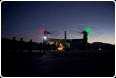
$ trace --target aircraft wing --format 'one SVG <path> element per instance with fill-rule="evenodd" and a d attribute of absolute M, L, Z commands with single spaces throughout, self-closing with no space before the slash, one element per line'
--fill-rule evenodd
<path fill-rule="evenodd" d="M 58 39 L 48 38 L 47 41 L 51 41 L 56 42 L 64 41 L 64 39 Z"/>
<path fill-rule="evenodd" d="M 68 39 L 65 41 L 70 42 L 76 42 L 83 41 L 83 39 Z"/>
<path fill-rule="evenodd" d="M 56 42 L 65 41 L 65 39 L 58 39 L 48 38 L 47 41 L 51 41 Z M 66 39 L 67 42 L 76 42 L 83 41 L 83 37 L 82 39 Z"/>

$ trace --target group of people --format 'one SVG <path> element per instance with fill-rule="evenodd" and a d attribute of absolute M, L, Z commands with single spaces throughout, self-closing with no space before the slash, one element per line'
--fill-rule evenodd
<path fill-rule="evenodd" d="M 40 52 L 44 51 L 42 52 L 48 51 L 49 53 L 50 49 L 50 45 L 49 43 L 44 43 L 40 42 L 42 43 L 38 43 L 37 48 L 37 53 L 38 51 Z M 24 45 L 23 38 L 21 38 L 19 44 L 19 48 L 20 52 L 23 52 L 24 48 Z M 12 43 L 13 47 L 12 45 L 12 51 L 15 52 L 16 52 L 17 47 L 16 46 L 16 41 L 14 36 L 13 38 L 13 45 Z M 31 39 L 28 43 L 28 48 L 27 46 L 28 52 L 32 52 L 33 46 L 32 48 L 33 44 L 32 46 L 32 41 Z M 58 46 L 58 44 L 56 47 L 56 43 L 55 41 L 52 47 L 51 47 L 53 50 L 53 51 L 57 50 Z"/>
<path fill-rule="evenodd" d="M 39 49 L 39 52 L 42 52 L 43 49 L 43 52 L 48 51 L 50 51 L 50 44 L 48 42 L 47 44 L 45 43 L 40 42 L 42 43 L 38 43 L 37 48 L 37 52 Z"/>
<path fill-rule="evenodd" d="M 23 52 L 25 46 L 24 45 L 23 38 L 21 38 L 19 43 L 19 47 L 18 45 L 20 52 Z M 17 48 L 17 41 L 16 43 L 15 37 L 13 37 L 12 48 L 12 52 L 16 52 Z M 31 39 L 28 43 L 28 52 L 32 52 L 32 41 Z"/>
<path fill-rule="evenodd" d="M 49 53 L 50 49 L 50 44 L 48 43 L 44 43 L 40 42 L 42 43 L 38 43 L 37 47 L 37 51 L 42 52 L 43 49 L 43 52 L 48 51 Z M 58 44 L 56 47 L 56 41 L 51 48 L 54 50 L 52 51 L 58 50 L 57 47 L 58 49 Z"/>

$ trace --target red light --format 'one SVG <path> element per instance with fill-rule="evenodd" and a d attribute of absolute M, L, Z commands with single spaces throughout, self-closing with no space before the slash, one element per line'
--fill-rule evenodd
<path fill-rule="evenodd" d="M 39 29 L 39 32 L 44 33 L 45 29 Z"/>

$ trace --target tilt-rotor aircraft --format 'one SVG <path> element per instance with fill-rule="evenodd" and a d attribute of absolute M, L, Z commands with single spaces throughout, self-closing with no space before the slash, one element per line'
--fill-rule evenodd
<path fill-rule="evenodd" d="M 39 34 L 43 35 L 42 36 L 43 42 L 45 44 L 49 42 L 54 42 L 57 47 L 58 50 L 67 50 L 72 49 L 70 47 L 70 43 L 68 42 L 83 42 L 83 47 L 86 48 L 87 46 L 88 34 L 90 39 L 91 38 L 93 38 L 91 37 L 95 38 L 103 36 L 103 35 L 106 33 L 102 31 L 104 30 L 100 27 L 94 25 L 84 24 L 76 24 L 78 25 L 74 25 L 74 30 L 72 27 L 69 32 L 69 29 L 67 30 L 69 34 L 73 36 L 74 37 L 78 37 L 72 34 L 76 33 L 80 33 L 83 34 L 83 38 L 77 39 L 67 39 L 66 30 L 64 34 L 64 39 L 60 39 L 48 38 L 48 35 L 51 34 L 52 35 L 56 33 L 52 31 L 50 32 L 46 31 L 48 30 L 43 29 L 39 29 Z M 35 34 L 31 32 L 31 34 L 35 36 L 40 38 L 41 36 Z M 71 30 L 71 34 L 70 32 Z"/>
<path fill-rule="evenodd" d="M 54 42 L 56 46 L 59 45 L 59 47 L 57 47 L 59 51 L 60 50 L 70 50 L 71 48 L 70 47 L 70 43 L 68 42 L 78 42 L 82 41 L 83 43 L 84 48 L 86 48 L 87 44 L 88 36 L 88 29 L 87 29 L 82 32 L 83 36 L 83 38 L 81 39 L 67 39 L 66 34 L 66 30 L 65 32 L 64 39 L 58 39 L 48 38 L 48 36 L 46 35 L 50 34 L 50 32 L 44 31 L 43 43 L 47 44 L 45 43 L 49 42 Z"/>

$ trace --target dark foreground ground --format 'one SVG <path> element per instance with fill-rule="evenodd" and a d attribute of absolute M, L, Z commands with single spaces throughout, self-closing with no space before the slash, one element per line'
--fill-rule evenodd
<path fill-rule="evenodd" d="M 114 76 L 115 72 L 115 50 L 106 50 L 102 51 L 96 50 L 78 50 L 76 51 L 70 51 L 54 52 L 40 53 L 35 52 L 31 53 L 27 53 L 27 52 L 21 54 L 18 52 L 15 54 L 13 54 L 9 52 L 2 52 L 1 56 L 2 56 L 1 62 L 2 76 L 12 77 L 16 76 L 14 77 L 47 77 L 45 76 L 50 77 L 105 77 Z"/>

